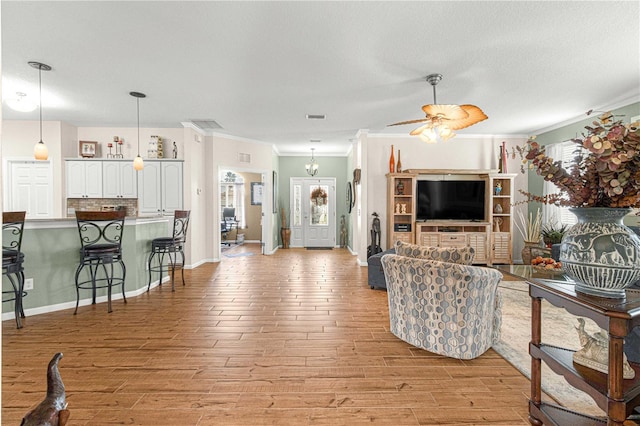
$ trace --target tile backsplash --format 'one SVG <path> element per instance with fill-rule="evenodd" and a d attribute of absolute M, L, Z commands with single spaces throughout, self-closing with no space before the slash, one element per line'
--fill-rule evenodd
<path fill-rule="evenodd" d="M 75 217 L 75 211 L 98 211 L 121 208 L 126 209 L 126 216 L 138 216 L 138 198 L 117 198 L 113 199 L 105 198 L 88 199 L 82 198 L 71 198 L 67 200 L 67 217 Z"/>

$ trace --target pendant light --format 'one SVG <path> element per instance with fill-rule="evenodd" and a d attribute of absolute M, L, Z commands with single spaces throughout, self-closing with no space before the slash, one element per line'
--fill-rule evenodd
<path fill-rule="evenodd" d="M 305 166 L 306 171 L 310 176 L 314 176 L 318 173 L 318 169 L 319 167 L 314 157 L 314 152 L 315 148 L 311 148 L 312 155 L 310 163 L 307 163 Z"/>
<path fill-rule="evenodd" d="M 139 105 L 140 98 L 145 98 L 146 96 L 145 94 L 138 92 L 130 92 L 130 95 L 136 98 L 137 104 L 137 128 L 138 132 L 137 137 L 137 155 L 133 162 L 133 166 L 136 171 L 141 171 L 144 167 L 143 160 L 139 153 L 140 133 Z"/>
<path fill-rule="evenodd" d="M 41 77 L 42 71 L 50 71 L 52 68 L 48 65 L 39 62 L 35 62 L 31 61 L 33 62 L 28 62 L 29 65 L 39 70 L 39 120 L 40 138 L 39 142 L 35 145 L 34 150 L 34 156 L 36 160 L 48 160 L 48 148 L 44 143 L 42 139 L 42 81 Z"/>

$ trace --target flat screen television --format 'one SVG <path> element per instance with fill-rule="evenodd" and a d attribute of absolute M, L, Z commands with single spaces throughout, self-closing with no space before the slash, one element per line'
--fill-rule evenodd
<path fill-rule="evenodd" d="M 416 217 L 419 220 L 485 220 L 485 182 L 478 180 L 445 180 L 439 181 L 417 180 Z"/>

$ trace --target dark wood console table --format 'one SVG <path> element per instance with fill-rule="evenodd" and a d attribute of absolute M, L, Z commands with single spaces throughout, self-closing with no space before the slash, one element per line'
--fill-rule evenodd
<path fill-rule="evenodd" d="M 622 367 L 624 338 L 633 327 L 640 326 L 640 290 L 627 290 L 625 299 L 610 299 L 591 296 L 576 292 L 573 283 L 560 272 L 549 274 L 545 272 L 539 272 L 531 266 L 517 265 L 502 265 L 497 267 L 501 272 L 528 281 L 532 304 L 531 339 L 529 350 L 531 357 L 531 396 L 529 404 L 529 422 L 534 425 L 562 425 L 581 426 L 602 424 L 622 426 L 625 421 L 631 417 L 637 419 L 634 408 L 640 406 L 640 364 L 630 363 L 635 372 L 635 378 L 624 380 Z M 547 345 L 542 342 L 541 329 L 541 306 L 542 298 L 574 315 L 591 319 L 609 335 L 609 375 L 573 363 L 573 350 Z M 606 418 L 593 417 L 578 413 L 559 406 L 541 401 L 541 364 L 543 360 L 555 373 L 563 376 L 569 384 L 591 396 L 595 402 L 607 414 Z M 624 424 L 640 424 L 628 422 Z"/>

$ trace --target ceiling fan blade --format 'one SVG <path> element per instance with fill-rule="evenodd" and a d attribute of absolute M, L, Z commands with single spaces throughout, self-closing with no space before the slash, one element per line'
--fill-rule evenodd
<path fill-rule="evenodd" d="M 410 135 L 414 136 L 419 135 L 426 129 L 431 127 L 433 125 L 430 123 L 423 125 L 415 129 L 410 132 Z"/>
<path fill-rule="evenodd" d="M 419 119 L 406 121 L 394 123 L 389 125 L 387 125 L 387 127 L 392 126 L 403 125 L 408 124 L 412 124 L 429 121 L 431 120 L 429 118 L 425 118 L 423 119 Z"/>
<path fill-rule="evenodd" d="M 487 119 L 488 117 L 480 108 L 474 105 L 462 105 L 459 107 L 468 113 L 468 117 L 462 119 L 454 120 L 447 121 L 447 126 L 452 130 L 457 130 L 465 128 Z"/>
<path fill-rule="evenodd" d="M 468 117 L 468 113 L 462 108 L 458 105 L 430 104 L 422 106 L 422 110 L 429 116 L 439 117 L 450 120 L 458 120 L 463 119 Z"/>

